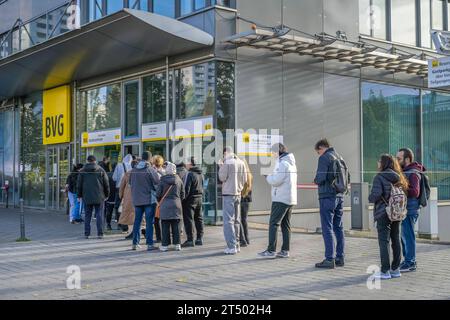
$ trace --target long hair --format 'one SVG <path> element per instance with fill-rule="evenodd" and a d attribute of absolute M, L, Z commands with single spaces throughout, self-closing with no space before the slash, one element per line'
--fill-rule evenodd
<path fill-rule="evenodd" d="M 380 171 L 383 172 L 389 169 L 393 170 L 394 172 L 398 174 L 400 178 L 399 181 L 395 185 L 402 188 L 405 193 L 409 188 L 409 184 L 408 180 L 404 174 L 399 163 L 397 159 L 391 155 L 387 154 L 383 154 L 380 158 Z"/>
<path fill-rule="evenodd" d="M 242 160 L 244 163 L 245 168 L 245 172 L 247 176 L 247 181 L 242 192 L 242 196 L 244 197 L 248 196 L 251 191 L 252 191 L 253 183 L 253 176 L 251 172 L 250 168 L 247 161 L 243 158 Z"/>

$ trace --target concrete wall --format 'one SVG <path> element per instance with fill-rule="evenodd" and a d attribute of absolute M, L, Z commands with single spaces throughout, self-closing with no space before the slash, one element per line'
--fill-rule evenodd
<path fill-rule="evenodd" d="M 444 205 L 438 207 L 438 230 L 439 240 L 443 241 L 450 242 L 450 205 L 449 205 L 442 206 Z"/>

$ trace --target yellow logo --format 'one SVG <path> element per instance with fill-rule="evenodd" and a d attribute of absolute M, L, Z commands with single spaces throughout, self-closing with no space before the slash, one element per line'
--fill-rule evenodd
<path fill-rule="evenodd" d="M 212 128 L 212 124 L 211 123 L 207 123 L 205 126 L 205 131 L 211 130 Z"/>
<path fill-rule="evenodd" d="M 250 143 L 250 134 L 248 133 L 244 133 L 243 136 L 243 142 L 246 143 Z"/>
<path fill-rule="evenodd" d="M 439 64 L 439 60 L 432 60 L 432 67 L 434 68 L 439 67 L 440 63 Z"/>
<path fill-rule="evenodd" d="M 42 118 L 43 124 L 42 128 L 43 144 L 46 145 L 63 143 L 71 141 L 71 93 L 70 86 L 66 85 L 52 89 L 43 91 L 43 116 Z"/>

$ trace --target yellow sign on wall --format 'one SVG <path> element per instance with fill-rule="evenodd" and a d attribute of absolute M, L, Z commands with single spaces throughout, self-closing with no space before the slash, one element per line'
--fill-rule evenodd
<path fill-rule="evenodd" d="M 71 141 L 71 93 L 70 86 L 67 85 L 44 91 L 43 96 L 43 144 L 45 145 L 65 143 Z"/>

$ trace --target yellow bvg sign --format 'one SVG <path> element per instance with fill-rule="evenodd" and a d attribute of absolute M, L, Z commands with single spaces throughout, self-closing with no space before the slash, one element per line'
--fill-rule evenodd
<path fill-rule="evenodd" d="M 71 141 L 71 137 L 70 133 L 71 129 L 70 125 L 71 121 L 71 103 L 70 86 L 68 85 L 44 91 L 43 96 L 43 145 L 66 143 Z"/>

